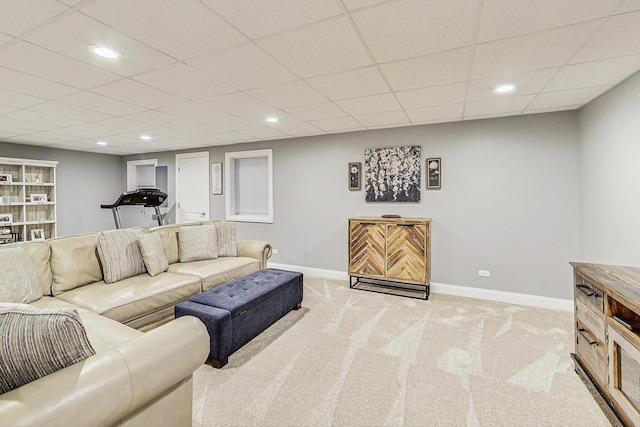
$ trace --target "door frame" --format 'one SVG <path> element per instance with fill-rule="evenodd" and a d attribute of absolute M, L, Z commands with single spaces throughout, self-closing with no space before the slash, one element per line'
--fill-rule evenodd
<path fill-rule="evenodd" d="M 210 182 L 209 175 L 210 171 L 209 160 L 209 151 L 200 152 L 176 154 L 175 158 L 176 196 L 176 223 L 179 224 L 184 222 L 184 218 L 182 218 L 182 214 L 180 206 L 180 159 L 204 157 L 206 159 L 207 183 L 207 189 Z M 210 220 L 210 211 L 209 190 L 207 190 L 207 200 L 205 214 L 205 220 Z"/>

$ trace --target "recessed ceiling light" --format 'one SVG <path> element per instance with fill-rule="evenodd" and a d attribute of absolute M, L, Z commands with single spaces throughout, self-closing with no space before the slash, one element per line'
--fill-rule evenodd
<path fill-rule="evenodd" d="M 141 135 L 140 138 L 142 140 L 151 140 L 151 137 L 148 135 Z"/>
<path fill-rule="evenodd" d="M 95 47 L 93 48 L 93 52 L 99 56 L 109 59 L 115 59 L 119 56 L 117 52 L 113 50 L 106 47 L 98 46 L 100 47 Z"/>
<path fill-rule="evenodd" d="M 265 119 L 266 122 L 273 123 L 277 123 L 279 121 L 278 118 L 274 117 L 269 117 Z"/>
<path fill-rule="evenodd" d="M 103 141 L 99 141 L 95 144 L 102 146 L 106 146 L 107 144 L 107 143 Z"/>
<path fill-rule="evenodd" d="M 495 87 L 494 89 L 494 93 L 501 94 L 513 92 L 515 89 L 515 85 L 511 84 L 503 84 L 505 85 L 500 85 Z"/>

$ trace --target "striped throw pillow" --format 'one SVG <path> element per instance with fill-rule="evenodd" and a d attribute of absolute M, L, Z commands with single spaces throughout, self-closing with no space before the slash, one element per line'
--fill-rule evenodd
<path fill-rule="evenodd" d="M 221 257 L 237 257 L 236 227 L 234 222 L 221 221 L 215 224 L 216 225 L 217 233 L 218 255 Z"/>
<path fill-rule="evenodd" d="M 104 283 L 113 283 L 123 279 L 145 273 L 146 271 L 144 261 L 137 242 L 137 237 L 136 233 L 130 230 L 113 230 L 99 233 L 97 234 L 97 248 L 102 268 Z"/>
<path fill-rule="evenodd" d="M 0 302 L 15 303 L 29 303 L 37 300 L 41 298 L 43 294 L 42 288 L 39 281 L 35 267 L 28 253 L 21 247 L 8 248 L 0 249 Z"/>
<path fill-rule="evenodd" d="M 96 353 L 87 338 L 86 332 L 77 311 L 69 308 L 57 309 L 39 309 L 23 304 L 0 304 L 0 335 L 2 339 L 0 350 L 0 394 L 16 388 L 83 360 Z"/>

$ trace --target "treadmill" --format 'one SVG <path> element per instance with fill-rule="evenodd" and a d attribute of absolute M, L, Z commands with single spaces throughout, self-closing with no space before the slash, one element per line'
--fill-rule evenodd
<path fill-rule="evenodd" d="M 100 205 L 102 209 L 110 209 L 112 210 L 115 223 L 117 229 L 122 229 L 118 210 L 120 206 L 138 206 L 151 207 L 155 208 L 156 218 L 160 226 L 164 225 L 163 216 L 160 212 L 159 206 L 166 200 L 167 194 L 156 188 L 140 188 L 135 190 L 122 193 L 114 203 L 109 205 L 104 204 Z"/>

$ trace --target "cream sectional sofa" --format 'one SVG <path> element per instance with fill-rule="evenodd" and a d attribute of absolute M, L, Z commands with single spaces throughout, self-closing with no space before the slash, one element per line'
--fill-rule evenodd
<path fill-rule="evenodd" d="M 200 320 L 188 316 L 174 320 L 174 306 L 195 294 L 266 267 L 267 258 L 271 255 L 271 246 L 267 242 L 243 240 L 237 241 L 238 256 L 183 263 L 179 261 L 177 233 L 182 225 L 174 225 L 148 229 L 136 229 L 142 233 L 156 233 L 160 235 L 169 265 L 168 270 L 153 277 L 146 273 L 108 284 L 103 281 L 101 265 L 97 252 L 97 233 L 54 238 L 44 242 L 28 242 L 19 244 L 29 255 L 35 266 L 44 297 L 30 304 L 37 308 L 76 308 L 96 354 L 80 362 L 0 395 L 0 425 L 80 425 L 87 426 L 136 425 L 191 425 L 192 387 L 192 372 L 206 360 L 209 350 L 209 335 Z"/>

